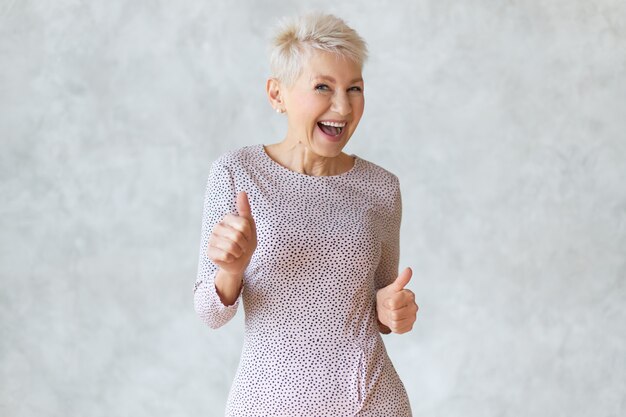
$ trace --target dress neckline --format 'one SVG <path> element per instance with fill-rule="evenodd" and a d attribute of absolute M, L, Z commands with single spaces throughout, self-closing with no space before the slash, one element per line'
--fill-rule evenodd
<path fill-rule="evenodd" d="M 264 143 L 257 146 L 262 159 L 270 166 L 280 170 L 294 177 L 314 180 L 335 179 L 341 179 L 352 175 L 360 165 L 360 158 L 354 154 L 348 155 L 354 158 L 354 164 L 348 171 L 335 175 L 327 175 L 315 176 L 297 172 L 290 169 L 282 165 L 270 157 L 268 153 L 266 152 Z"/>

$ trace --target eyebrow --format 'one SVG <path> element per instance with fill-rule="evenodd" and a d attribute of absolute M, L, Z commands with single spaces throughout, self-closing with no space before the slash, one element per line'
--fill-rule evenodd
<path fill-rule="evenodd" d="M 312 80 L 318 79 L 332 81 L 330 82 L 336 83 L 336 81 L 333 77 L 326 75 L 319 75 L 311 77 L 311 81 Z M 359 77 L 352 80 L 351 80 L 349 84 L 353 84 L 359 82 L 363 82 L 363 78 L 361 77 Z"/>

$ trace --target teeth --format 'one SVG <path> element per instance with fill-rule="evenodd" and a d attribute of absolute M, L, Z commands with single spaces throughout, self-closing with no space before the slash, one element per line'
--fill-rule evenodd
<path fill-rule="evenodd" d="M 341 128 L 345 126 L 346 124 L 346 122 L 333 122 L 321 121 L 320 123 L 327 126 L 337 127 Z"/>

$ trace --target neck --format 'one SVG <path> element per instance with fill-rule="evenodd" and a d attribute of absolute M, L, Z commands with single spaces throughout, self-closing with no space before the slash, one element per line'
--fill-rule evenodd
<path fill-rule="evenodd" d="M 285 141 L 266 147 L 268 154 L 279 163 L 289 169 L 304 174 L 314 176 L 329 176 L 341 174 L 351 169 L 354 163 L 353 158 L 341 152 L 336 156 L 322 156 L 315 153 L 304 143 L 284 140 Z"/>

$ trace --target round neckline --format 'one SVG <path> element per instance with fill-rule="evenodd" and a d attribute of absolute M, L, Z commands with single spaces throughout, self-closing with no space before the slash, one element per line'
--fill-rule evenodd
<path fill-rule="evenodd" d="M 282 165 L 270 157 L 268 153 L 266 152 L 264 143 L 257 146 L 263 158 L 269 165 L 277 168 L 293 176 L 305 178 L 309 179 L 331 179 L 335 178 L 340 179 L 348 176 L 355 172 L 360 163 L 360 159 L 357 155 L 353 154 L 348 155 L 354 158 L 354 164 L 349 170 L 339 174 L 333 175 L 319 175 L 321 176 L 310 175 L 294 171 Z"/>

